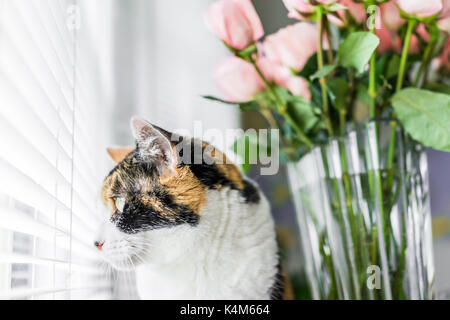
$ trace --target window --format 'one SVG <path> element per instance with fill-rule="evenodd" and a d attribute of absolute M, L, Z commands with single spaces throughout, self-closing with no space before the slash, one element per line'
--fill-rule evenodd
<path fill-rule="evenodd" d="M 104 150 L 107 128 L 107 101 L 101 100 L 107 96 L 107 85 L 102 69 L 107 59 L 109 32 L 108 0 L 89 1 L 85 0 L 0 0 L 0 299 L 50 299 L 109 298 L 111 294 L 111 281 L 100 266 L 92 241 L 97 223 L 102 220 L 103 208 L 99 200 L 99 189 L 107 164 Z"/>
<path fill-rule="evenodd" d="M 237 110 L 204 100 L 200 95 L 216 91 L 211 80 L 212 70 L 225 49 L 204 26 L 201 17 L 211 1 L 182 2 L 174 0 L 130 1 L 105 0 L 0 0 L 0 299 L 110 299 L 128 299 L 137 298 L 133 272 L 107 273 L 99 264 L 93 243 L 95 229 L 107 213 L 100 201 L 100 187 L 105 174 L 112 168 L 104 148 L 111 145 L 130 145 L 132 141 L 128 126 L 130 115 L 140 115 L 170 130 L 182 128 L 192 129 L 193 122 L 211 114 L 204 123 L 205 128 L 231 128 L 239 126 Z M 207 55 L 199 54 L 200 44 L 210 47 Z M 183 51 L 183 60 L 176 58 Z M 166 18 L 178 16 L 176 21 Z"/>

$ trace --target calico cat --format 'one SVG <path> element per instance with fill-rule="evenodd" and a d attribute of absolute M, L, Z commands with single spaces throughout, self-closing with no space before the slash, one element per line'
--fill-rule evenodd
<path fill-rule="evenodd" d="M 282 299 L 286 292 L 280 266 L 274 225 L 268 202 L 253 182 L 243 176 L 235 165 L 216 161 L 226 159 L 224 155 L 207 143 L 184 137 L 178 137 L 149 123 L 142 119 L 132 118 L 131 125 L 136 142 L 136 149 L 108 149 L 109 153 L 117 165 L 105 179 L 102 191 L 103 200 L 111 208 L 111 216 L 100 232 L 95 245 L 105 260 L 115 268 L 124 270 L 135 269 L 138 293 L 142 299 Z M 199 150 L 204 153 L 199 157 L 195 150 Z M 186 151 L 193 151 L 186 157 Z"/>

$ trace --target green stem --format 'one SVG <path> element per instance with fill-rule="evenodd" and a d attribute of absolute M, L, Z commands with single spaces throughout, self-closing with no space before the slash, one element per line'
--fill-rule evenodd
<path fill-rule="evenodd" d="M 413 19 L 409 19 L 411 20 L 408 20 L 407 32 L 405 38 L 400 62 L 398 78 L 397 77 L 396 91 L 397 91 L 401 90 L 403 83 L 405 71 L 405 69 L 407 61 L 409 49 L 413 32 L 414 29 L 417 24 L 417 20 Z"/>
<path fill-rule="evenodd" d="M 322 6 L 317 6 L 317 15 L 318 37 L 318 43 L 317 56 L 318 70 L 322 69 L 324 65 L 323 52 L 323 48 L 322 43 L 323 39 L 324 19 L 323 20 L 324 14 Z M 332 126 L 329 117 L 329 111 L 327 89 L 326 84 L 326 80 L 323 76 L 319 81 L 321 87 L 322 99 L 323 114 L 325 123 L 328 129 L 330 135 L 332 136 L 334 135 Z"/>
<path fill-rule="evenodd" d="M 330 30 L 330 25 L 328 20 L 327 15 L 324 15 L 324 25 L 325 33 L 327 38 L 328 48 L 327 52 L 328 56 L 328 64 L 334 65 L 333 47 L 332 40 L 332 36 Z"/>
<path fill-rule="evenodd" d="M 277 123 L 270 110 L 264 108 L 260 110 L 260 112 L 266 120 L 270 127 L 274 129 L 279 129 L 279 127 Z"/>
<path fill-rule="evenodd" d="M 402 243 L 399 262 L 398 268 L 395 274 L 394 287 L 393 293 L 394 295 L 394 299 L 401 300 L 405 299 L 403 288 L 403 280 L 405 267 L 406 257 L 406 230 L 405 211 L 402 214 L 402 230 L 401 239 Z"/>
<path fill-rule="evenodd" d="M 414 87 L 418 87 L 421 76 L 427 64 L 428 64 L 430 55 L 433 48 L 434 44 L 431 40 L 427 45 L 424 52 L 423 59 L 422 59 L 420 67 L 416 75 L 414 82 Z"/>
<path fill-rule="evenodd" d="M 370 99 L 370 105 L 369 114 L 370 118 L 374 118 L 376 115 L 376 98 L 377 94 L 376 83 L 376 51 L 374 51 L 371 56 L 370 60 L 369 71 L 369 85 L 368 92 Z M 370 27 L 370 32 L 375 35 L 375 25 L 373 22 Z M 374 5 L 374 1 L 369 1 L 368 4 L 370 5 Z"/>
<path fill-rule="evenodd" d="M 430 39 L 425 49 L 419 70 L 418 69 L 414 83 L 414 87 L 418 87 L 419 86 L 420 78 L 423 74 L 423 78 L 420 86 L 422 87 L 426 84 L 428 76 L 428 71 L 432 58 L 433 51 L 438 41 L 439 36 L 439 32 L 436 33 L 436 29 L 432 29 Z"/>
<path fill-rule="evenodd" d="M 375 118 L 376 114 L 376 98 L 377 94 L 376 85 L 376 53 L 374 52 L 370 60 L 369 82 L 369 86 L 368 91 L 370 98 L 370 109 L 369 114 L 370 118 Z"/>
<path fill-rule="evenodd" d="M 319 248 L 321 254 L 327 270 L 330 277 L 330 286 L 329 291 L 327 295 L 327 299 L 330 300 L 335 300 L 339 299 L 339 296 L 336 276 L 335 274 L 336 270 L 331 253 L 329 253 L 325 252 L 325 246 L 329 247 L 325 240 L 326 238 L 326 234 L 322 234 L 319 238 L 320 243 Z"/>
<path fill-rule="evenodd" d="M 346 126 L 345 128 L 346 120 L 346 110 L 340 110 L 339 113 L 340 132 L 340 136 L 344 136 L 346 133 Z"/>
<path fill-rule="evenodd" d="M 253 58 L 249 58 L 250 61 L 270 92 L 274 100 L 277 105 L 277 110 L 289 123 L 293 128 L 297 134 L 299 136 L 309 149 L 311 149 L 313 145 L 312 141 L 309 139 L 303 131 L 289 114 L 287 110 L 287 106 L 283 103 L 274 89 L 272 84 L 268 82 L 268 81 L 258 66 L 256 62 Z"/>

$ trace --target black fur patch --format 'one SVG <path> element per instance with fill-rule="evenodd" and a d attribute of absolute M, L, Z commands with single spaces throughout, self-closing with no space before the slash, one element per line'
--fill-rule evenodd
<path fill-rule="evenodd" d="M 246 203 L 255 203 L 253 204 L 259 203 L 260 199 L 260 195 L 259 191 L 252 183 L 247 180 L 244 179 L 244 188 L 241 193 L 244 198 Z"/>
<path fill-rule="evenodd" d="M 190 150 L 190 156 L 187 162 L 180 162 L 180 165 L 185 165 L 189 166 L 189 168 L 199 181 L 200 181 L 206 186 L 211 189 L 216 189 L 221 186 L 225 187 L 227 186 L 233 189 L 238 189 L 237 186 L 223 175 L 214 164 L 209 164 L 212 163 L 212 159 L 210 163 L 206 162 L 203 156 L 204 148 L 203 146 L 200 146 L 200 142 L 196 141 L 188 141 L 187 149 Z M 178 144 L 177 147 L 181 160 L 184 156 L 183 152 L 186 145 L 182 143 Z M 201 150 L 201 154 L 196 154 L 196 152 L 200 152 Z M 182 149 L 179 147 L 183 147 Z"/>
<path fill-rule="evenodd" d="M 228 186 L 234 189 L 238 188 L 220 172 L 215 165 L 203 164 L 190 164 L 189 167 L 192 172 L 196 177 L 200 181 L 210 189 L 216 189 L 220 186 Z"/>
<path fill-rule="evenodd" d="M 281 263 L 280 260 L 277 266 L 277 272 L 274 279 L 274 282 L 270 290 L 270 299 L 273 300 L 282 300 L 284 295 L 284 281 L 282 273 Z"/>
<path fill-rule="evenodd" d="M 125 205 L 123 213 L 119 213 L 112 216 L 111 220 L 120 231 L 130 234 L 134 234 L 138 232 L 167 227 L 172 227 L 186 223 L 192 225 L 198 224 L 199 216 L 184 206 L 174 203 L 169 195 L 167 193 L 164 195 L 157 198 L 163 202 L 167 210 L 166 214 L 164 214 L 143 203 L 137 199 L 130 199 Z"/>

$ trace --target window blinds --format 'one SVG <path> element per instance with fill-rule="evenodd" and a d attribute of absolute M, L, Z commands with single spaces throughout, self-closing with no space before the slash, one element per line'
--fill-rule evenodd
<path fill-rule="evenodd" d="M 77 0 L 0 0 L 0 299 L 63 299 L 108 298 L 111 290 L 111 282 L 98 260 L 92 241 L 97 224 L 102 219 L 99 201 L 99 188 L 106 169 L 103 162 L 104 138 L 105 101 L 102 101 L 101 57 L 107 30 L 104 21 L 108 1 L 99 0 L 95 1 Z"/>

